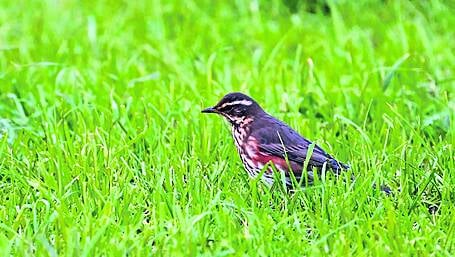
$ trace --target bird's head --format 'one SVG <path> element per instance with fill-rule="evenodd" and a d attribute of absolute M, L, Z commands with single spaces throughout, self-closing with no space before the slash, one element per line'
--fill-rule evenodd
<path fill-rule="evenodd" d="M 240 124 L 247 118 L 254 118 L 254 116 L 261 112 L 263 112 L 260 106 L 250 97 L 242 93 L 234 92 L 236 93 L 230 93 L 224 96 L 215 106 L 204 109 L 201 113 L 215 113 L 223 116 L 232 124 Z"/>

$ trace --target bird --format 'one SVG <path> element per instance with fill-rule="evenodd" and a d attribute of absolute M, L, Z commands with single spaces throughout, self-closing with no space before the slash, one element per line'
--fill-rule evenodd
<path fill-rule="evenodd" d="M 262 107 L 253 99 L 247 95 L 239 92 L 227 93 L 215 106 L 201 110 L 202 113 L 214 113 L 222 116 L 230 123 L 232 135 L 241 160 L 245 169 L 251 178 L 256 178 L 262 173 L 262 178 L 268 185 L 274 185 L 274 170 L 280 172 L 284 173 L 284 181 L 286 188 L 290 189 L 295 188 L 295 182 L 302 186 L 314 184 L 314 171 L 322 172 L 326 170 L 330 170 L 337 176 L 350 168 L 347 164 L 342 163 L 329 154 L 320 147 L 302 136 L 288 125 L 264 111 Z M 310 148 L 313 148 L 311 155 L 308 159 L 305 172 L 305 163 Z"/>

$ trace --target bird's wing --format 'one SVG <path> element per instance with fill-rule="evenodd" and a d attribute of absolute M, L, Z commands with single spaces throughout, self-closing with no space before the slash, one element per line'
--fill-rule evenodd
<path fill-rule="evenodd" d="M 261 152 L 283 158 L 287 158 L 289 161 L 293 161 L 302 165 L 306 159 L 311 142 L 301 136 L 287 125 L 277 120 L 274 120 L 271 126 L 256 128 L 257 138 L 260 139 L 259 149 Z M 325 162 L 331 168 L 335 170 L 340 170 L 342 164 L 333 159 L 333 157 L 326 153 L 323 149 L 316 145 L 315 144 L 309 162 L 309 167 L 315 167 L 322 168 Z"/>
<path fill-rule="evenodd" d="M 303 165 L 309 150 L 309 145 L 292 145 L 290 146 L 285 144 L 277 143 L 267 144 L 260 144 L 259 149 L 261 152 L 265 153 L 293 161 Z M 309 165 L 318 167 L 322 167 L 325 161 L 329 160 L 328 156 L 324 153 L 318 152 L 316 148 L 314 148 L 312 154 L 311 158 L 309 160 Z"/>

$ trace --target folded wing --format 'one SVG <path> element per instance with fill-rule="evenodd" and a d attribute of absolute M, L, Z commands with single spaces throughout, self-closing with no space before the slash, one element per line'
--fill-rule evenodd
<path fill-rule="evenodd" d="M 260 138 L 259 150 L 264 153 L 283 158 L 298 163 L 303 166 L 307 156 L 309 148 L 312 143 L 308 140 L 299 135 L 299 134 L 283 123 L 275 119 L 275 121 L 271 127 L 265 128 L 257 128 L 253 131 L 257 132 L 256 138 Z M 325 164 L 327 168 L 331 169 L 338 174 L 343 169 L 348 169 L 348 166 L 337 161 L 318 146 L 314 145 L 311 157 L 309 158 L 308 169 L 312 169 L 313 167 L 322 168 Z M 273 130 L 276 133 L 269 133 Z"/>

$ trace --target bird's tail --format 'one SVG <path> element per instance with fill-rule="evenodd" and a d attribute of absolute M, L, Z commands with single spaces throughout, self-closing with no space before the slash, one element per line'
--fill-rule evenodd
<path fill-rule="evenodd" d="M 347 170 L 351 167 L 349 165 L 342 163 L 334 159 L 330 159 L 328 162 L 328 166 L 334 171 L 338 174 L 343 170 Z"/>

